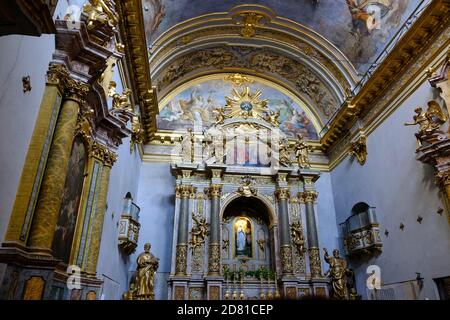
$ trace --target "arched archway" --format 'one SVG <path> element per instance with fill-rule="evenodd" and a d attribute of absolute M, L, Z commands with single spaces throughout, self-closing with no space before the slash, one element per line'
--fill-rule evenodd
<path fill-rule="evenodd" d="M 244 197 L 237 194 L 228 199 L 222 207 L 221 217 L 222 251 L 222 264 L 224 268 L 233 271 L 255 271 L 263 268 L 268 270 L 275 271 L 275 263 L 276 259 L 275 252 L 275 235 L 277 231 L 276 222 L 276 218 L 270 205 L 258 197 Z"/>

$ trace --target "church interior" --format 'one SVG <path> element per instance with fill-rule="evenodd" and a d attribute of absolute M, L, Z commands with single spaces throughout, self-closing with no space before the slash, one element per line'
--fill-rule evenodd
<path fill-rule="evenodd" d="M 0 2 L 0 132 L 2 137 L 0 159 L 0 300 L 292 300 L 313 299 L 352 300 L 450 300 L 450 0 L 20 0 Z"/>

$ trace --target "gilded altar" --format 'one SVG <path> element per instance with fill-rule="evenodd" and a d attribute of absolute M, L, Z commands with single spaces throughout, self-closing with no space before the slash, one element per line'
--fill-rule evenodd
<path fill-rule="evenodd" d="M 247 87 L 233 90 L 231 97 L 226 98 L 226 106 L 215 110 L 216 122 L 206 130 L 200 131 L 189 128 L 173 146 L 171 171 L 177 181 L 174 187 L 175 199 L 174 232 L 172 246 L 171 272 L 169 280 L 169 299 L 210 299 L 294 299 L 310 295 L 328 296 L 328 279 L 323 276 L 316 217 L 318 194 L 314 185 L 321 173 L 311 168 L 308 155 L 314 149 L 300 134 L 296 139 L 290 139 L 279 128 L 278 115 L 270 111 L 260 92 L 253 92 Z"/>

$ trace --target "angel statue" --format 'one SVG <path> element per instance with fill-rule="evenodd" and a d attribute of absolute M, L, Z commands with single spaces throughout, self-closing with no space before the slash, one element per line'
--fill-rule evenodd
<path fill-rule="evenodd" d="M 109 25 L 114 30 L 118 22 L 118 17 L 116 13 L 112 9 L 114 5 L 111 0 L 90 0 L 83 6 L 83 11 L 88 14 L 88 24 L 87 26 L 89 30 L 95 28 L 95 22 L 105 25 Z"/>
<path fill-rule="evenodd" d="M 299 167 L 302 168 L 310 168 L 309 152 L 311 148 L 310 147 L 305 140 L 303 134 L 300 133 L 297 135 L 298 139 L 295 146 L 295 155 L 297 159 Z"/>
<path fill-rule="evenodd" d="M 190 243 L 192 246 L 192 251 L 193 251 L 198 247 L 202 245 L 205 241 L 205 237 L 209 235 L 209 233 L 208 229 L 209 225 L 204 217 L 198 218 L 193 212 L 192 214 L 192 219 L 194 220 L 195 224 L 196 225 L 192 227 L 191 233 L 192 237 Z"/>
<path fill-rule="evenodd" d="M 299 254 L 303 254 L 305 249 L 304 246 L 305 243 L 302 228 L 300 222 L 301 221 L 294 221 L 291 225 L 291 233 L 292 241 L 297 250 Z"/>
<path fill-rule="evenodd" d="M 213 112 L 215 116 L 215 125 L 223 124 L 226 118 L 226 114 L 225 113 L 226 111 L 224 107 L 219 107 L 221 108 L 217 108 L 213 109 Z"/>
<path fill-rule="evenodd" d="M 133 288 L 130 284 L 130 289 L 134 294 L 135 298 L 139 300 L 154 300 L 154 275 L 157 270 L 159 266 L 159 259 L 154 256 L 150 251 L 151 246 L 149 242 L 144 245 L 144 252 L 139 255 L 137 259 L 137 266 L 135 282 Z"/>
<path fill-rule="evenodd" d="M 415 109 L 415 114 L 413 118 L 414 121 L 411 123 L 404 123 L 405 126 L 419 125 L 419 131 L 415 135 L 417 139 L 417 146 L 419 149 L 422 145 L 422 141 L 433 134 L 441 125 L 447 121 L 448 117 L 444 114 L 439 105 L 436 101 L 432 100 L 428 102 L 428 108 L 426 112 L 423 112 L 423 110 L 420 106 Z"/>
<path fill-rule="evenodd" d="M 280 115 L 280 111 L 275 112 L 272 110 L 268 110 L 270 111 L 266 111 L 264 115 L 264 120 L 276 127 L 279 127 L 280 123 L 278 119 L 278 118 Z"/>
<path fill-rule="evenodd" d="M 289 149 L 289 141 L 285 138 L 281 140 L 279 146 L 279 163 L 282 165 L 287 167 L 292 165 L 292 162 L 290 158 Z"/>

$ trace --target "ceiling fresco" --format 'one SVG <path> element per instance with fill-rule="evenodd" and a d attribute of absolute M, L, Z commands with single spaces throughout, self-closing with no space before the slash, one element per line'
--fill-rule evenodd
<path fill-rule="evenodd" d="M 314 30 L 326 38 L 344 53 L 360 72 L 364 72 L 384 48 L 395 33 L 414 10 L 420 4 L 422 0 L 322 0 L 318 1 L 306 0 L 254 0 L 250 1 L 234 0 L 143 0 L 144 15 L 146 34 L 149 46 L 153 43 L 158 36 L 176 24 L 197 16 L 215 12 L 227 12 L 235 6 L 248 3 L 264 5 L 275 11 L 277 15 L 300 23 Z"/>
<path fill-rule="evenodd" d="M 206 129 L 213 125 L 215 121 L 214 109 L 225 106 L 226 102 L 225 97 L 231 95 L 233 88 L 238 88 L 230 81 L 226 81 L 223 74 L 214 78 L 208 77 L 208 78 L 189 85 L 180 92 L 162 102 L 162 107 L 157 118 L 157 124 L 158 130 L 183 131 L 196 125 L 202 124 L 202 129 Z M 319 124 L 314 125 L 312 116 L 306 112 L 306 108 L 299 105 L 302 103 L 293 97 L 270 85 L 254 78 L 252 78 L 251 82 L 241 85 L 238 89 L 249 87 L 252 92 L 262 91 L 261 99 L 268 99 L 268 109 L 280 113 L 279 119 L 280 125 L 280 129 L 290 138 L 295 138 L 298 133 L 302 133 L 307 138 L 311 140 L 318 140 L 318 135 L 316 129 Z"/>

